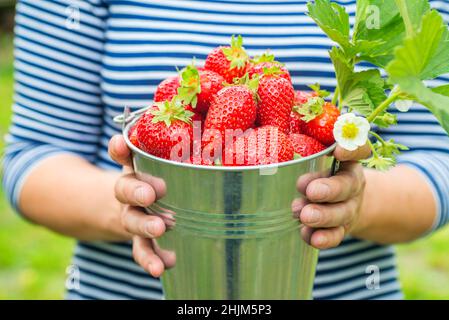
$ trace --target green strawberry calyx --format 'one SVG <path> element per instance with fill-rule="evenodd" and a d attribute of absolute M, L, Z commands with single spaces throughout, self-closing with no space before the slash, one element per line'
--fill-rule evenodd
<path fill-rule="evenodd" d="M 254 95 L 256 95 L 258 90 L 260 77 L 258 74 L 255 74 L 250 78 L 248 73 L 245 73 L 242 77 L 238 78 L 238 77 L 234 78 L 233 83 L 231 84 L 227 83 L 223 83 L 224 86 L 235 86 L 242 85 L 247 86 Z"/>
<path fill-rule="evenodd" d="M 304 104 L 295 106 L 293 107 L 293 111 L 297 112 L 298 114 L 302 115 L 301 119 L 306 122 L 309 122 L 319 116 L 324 112 L 323 106 L 324 106 L 325 101 L 322 97 L 318 96 L 319 97 L 312 97 L 307 100 Z"/>
<path fill-rule="evenodd" d="M 330 92 L 325 90 L 322 90 L 320 84 L 318 83 L 316 83 L 312 85 L 308 85 L 308 87 L 314 91 L 319 97 L 325 98 L 329 96 L 330 94 Z"/>
<path fill-rule="evenodd" d="M 266 52 L 259 56 L 256 56 L 252 59 L 249 61 L 254 64 L 258 64 L 266 62 L 280 63 L 276 61 L 275 60 L 275 56 L 272 54 L 268 52 Z"/>
<path fill-rule="evenodd" d="M 285 72 L 285 71 L 281 69 L 279 65 L 274 65 L 270 67 L 267 67 L 263 68 L 263 75 L 266 76 L 279 76 L 286 73 Z"/>
<path fill-rule="evenodd" d="M 193 61 L 191 65 L 189 65 L 182 70 L 181 69 L 180 76 L 181 78 L 180 87 L 177 89 L 179 101 L 180 99 L 184 105 L 190 104 L 194 109 L 197 104 L 197 97 L 200 92 L 201 94 L 201 85 L 199 71 L 195 66 Z"/>
<path fill-rule="evenodd" d="M 249 57 L 245 50 L 243 46 L 243 39 L 240 34 L 237 38 L 233 35 L 231 39 L 231 47 L 223 47 L 222 50 L 227 60 L 231 62 L 230 65 L 230 70 L 235 68 L 239 69 L 244 68 L 249 60 Z"/>
<path fill-rule="evenodd" d="M 185 109 L 185 106 L 179 98 L 180 97 L 175 96 L 171 101 L 158 102 L 153 105 L 158 108 L 154 108 L 149 112 L 154 116 L 152 119 L 152 123 L 164 122 L 168 128 L 171 124 L 177 120 L 190 124 L 192 121 L 191 119 L 194 113 L 190 111 Z"/>

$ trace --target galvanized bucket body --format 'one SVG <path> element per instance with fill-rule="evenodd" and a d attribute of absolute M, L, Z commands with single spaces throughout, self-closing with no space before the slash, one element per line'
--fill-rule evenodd
<path fill-rule="evenodd" d="M 329 175 L 332 165 L 331 148 L 313 156 L 276 165 L 249 167 L 209 167 L 178 163 L 151 156 L 134 147 L 127 138 L 128 125 L 124 130 L 124 136 L 133 153 L 134 169 L 140 179 L 147 180 L 150 175 L 164 180 L 167 188 L 167 194 L 148 209 L 148 213 L 175 217 L 175 226 L 156 241 L 161 249 L 173 252 L 176 256 L 176 265 L 164 273 L 162 281 L 166 299 L 310 299 L 312 291 L 318 252 L 303 241 L 300 236 L 298 219 L 293 217 L 291 208 L 293 199 L 301 197 L 296 188 L 298 178 L 306 179 Z"/>

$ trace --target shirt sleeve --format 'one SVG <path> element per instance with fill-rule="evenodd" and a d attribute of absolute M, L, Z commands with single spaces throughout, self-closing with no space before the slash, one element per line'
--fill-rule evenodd
<path fill-rule="evenodd" d="M 59 153 L 72 153 L 93 162 L 97 154 L 101 131 L 103 109 L 101 101 L 100 78 L 101 64 L 103 53 L 105 26 L 108 12 L 101 0 L 77 1 L 66 0 L 48 1 L 20 0 L 16 6 L 15 55 L 15 89 L 12 124 L 6 139 L 3 182 L 6 193 L 13 207 L 19 209 L 17 203 L 22 186 L 29 173 L 44 159 Z"/>
<path fill-rule="evenodd" d="M 398 125 L 388 129 L 380 130 L 379 133 L 386 139 L 392 139 L 396 142 L 406 145 L 410 150 L 402 153 L 398 158 L 398 163 L 412 167 L 421 173 L 425 178 L 429 184 L 432 190 L 436 201 L 437 209 L 437 214 L 431 231 L 437 230 L 445 225 L 449 222 L 449 138 L 444 130 L 439 124 L 434 116 L 425 108 L 419 105 L 414 105 L 408 112 L 403 113 L 393 110 L 390 111 L 398 116 Z"/>

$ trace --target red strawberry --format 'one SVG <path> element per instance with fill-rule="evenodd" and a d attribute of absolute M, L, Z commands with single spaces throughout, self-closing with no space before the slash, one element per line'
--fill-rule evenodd
<path fill-rule="evenodd" d="M 171 101 L 174 96 L 177 95 L 177 91 L 179 86 L 180 86 L 180 78 L 179 76 L 175 76 L 166 79 L 161 82 L 158 86 L 154 94 L 154 102 Z"/>
<path fill-rule="evenodd" d="M 269 69 L 273 67 L 278 67 L 280 71 L 279 73 L 279 77 L 283 78 L 291 82 L 291 79 L 289 71 L 283 66 L 278 63 L 274 62 L 263 62 L 251 66 L 248 70 L 248 72 L 251 79 L 255 73 L 256 74 L 263 75 L 264 73 L 264 69 Z"/>
<path fill-rule="evenodd" d="M 217 93 L 211 103 L 205 122 L 205 129 L 217 129 L 223 134 L 225 129 L 230 129 L 234 130 L 239 129 L 243 131 L 253 126 L 256 118 L 256 104 L 254 100 L 254 94 L 248 86 L 244 85 L 237 85 L 235 86 L 229 86 L 224 88 Z"/>
<path fill-rule="evenodd" d="M 308 102 L 301 107 L 297 109 L 299 113 L 303 114 L 303 119 L 305 122 L 303 126 L 303 133 L 314 138 L 326 146 L 332 145 L 335 141 L 333 133 L 334 125 L 340 113 L 337 107 L 328 102 L 326 102 L 320 97 L 315 97 L 308 100 Z"/>
<path fill-rule="evenodd" d="M 290 115 L 294 100 L 294 90 L 292 84 L 287 80 L 281 77 L 277 73 L 277 68 L 273 68 L 269 69 L 265 69 L 264 74 L 259 81 L 258 94 L 259 99 L 258 110 L 258 123 L 261 125 L 273 125 L 279 127 L 282 132 L 288 133 L 290 126 Z"/>
<path fill-rule="evenodd" d="M 226 142 L 225 134 L 242 133 L 253 126 L 255 121 L 257 108 L 254 97 L 254 93 L 250 88 L 253 83 L 247 85 L 238 85 L 225 87 L 214 96 L 205 120 L 202 147 L 207 149 L 208 157 L 216 157 L 215 153 L 218 147 L 223 147 Z"/>
<path fill-rule="evenodd" d="M 192 122 L 195 121 L 199 121 L 203 123 L 205 119 L 205 117 L 195 109 L 193 109 L 191 105 L 187 105 L 184 107 L 186 111 L 190 111 L 193 114 L 191 118 Z"/>
<path fill-rule="evenodd" d="M 180 88 L 178 90 L 179 96 L 184 104 L 191 104 L 196 111 L 202 113 L 207 113 L 212 98 L 217 92 L 223 88 L 224 79 L 221 75 L 209 70 L 199 70 L 193 65 L 189 65 L 182 71 L 181 75 L 182 79 Z"/>
<path fill-rule="evenodd" d="M 137 137 L 137 127 L 140 120 L 140 118 L 135 125 L 129 130 L 128 137 L 131 143 L 135 146 L 139 148 L 139 143 Z"/>
<path fill-rule="evenodd" d="M 245 74 L 248 61 L 249 61 L 249 57 L 242 46 L 243 41 L 241 35 L 236 38 L 232 35 L 231 46 L 221 47 L 215 48 L 207 57 L 204 65 L 205 69 L 213 71 L 221 75 L 228 83 L 232 83 L 234 78 L 238 77 L 239 78 Z"/>
<path fill-rule="evenodd" d="M 193 139 L 193 128 L 191 124 L 191 117 L 193 114 L 177 102 L 176 98 L 171 101 L 167 101 L 155 103 L 153 107 L 144 114 L 140 120 L 137 129 L 137 139 L 142 150 L 151 154 L 165 159 L 180 160 L 190 156 L 190 152 Z"/>
<path fill-rule="evenodd" d="M 262 76 L 264 73 L 264 69 L 270 69 L 273 67 L 279 68 L 279 76 L 291 82 L 290 74 L 286 67 L 282 64 L 280 62 L 276 61 L 274 55 L 267 53 L 265 53 L 260 56 L 256 56 L 255 58 L 251 60 L 250 64 L 248 65 L 248 69 L 249 77 L 252 78 L 254 74 L 258 74 Z"/>
<path fill-rule="evenodd" d="M 302 133 L 303 131 L 303 127 L 305 122 L 301 119 L 304 116 L 295 111 L 295 107 L 293 107 L 291 112 L 290 115 L 290 133 Z M 318 93 L 313 91 L 314 92 L 309 92 L 299 91 L 299 90 L 295 92 L 295 100 L 294 105 L 296 106 L 300 106 L 305 103 L 306 103 L 309 98 L 318 96 Z"/>
<path fill-rule="evenodd" d="M 224 166 L 245 166 L 267 164 L 283 162 L 293 160 L 294 156 L 294 152 L 293 147 L 287 135 L 280 131 L 278 127 L 272 126 L 263 126 L 255 129 L 250 129 L 243 135 L 239 137 L 232 143 L 226 146 L 222 161 Z"/>
<path fill-rule="evenodd" d="M 306 135 L 302 134 L 290 134 L 289 137 L 294 149 L 294 152 L 302 157 L 306 157 L 319 152 L 325 149 L 325 146 L 315 139 Z"/>

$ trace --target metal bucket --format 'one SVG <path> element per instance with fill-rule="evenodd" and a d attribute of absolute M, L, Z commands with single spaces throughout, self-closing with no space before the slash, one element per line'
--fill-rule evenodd
<path fill-rule="evenodd" d="M 138 178 L 146 181 L 149 175 L 163 179 L 167 187 L 167 194 L 146 210 L 151 214 L 173 216 L 176 224 L 156 241 L 161 249 L 174 252 L 176 257 L 175 266 L 165 272 L 161 279 L 166 299 L 311 299 L 318 251 L 305 243 L 300 236 L 300 223 L 292 214 L 291 204 L 294 199 L 303 196 L 295 189 L 299 176 L 304 179 L 329 176 L 333 166 L 332 147 L 310 157 L 274 165 L 246 167 L 230 167 L 202 166 L 179 163 L 154 157 L 136 148 L 128 139 L 128 130 L 135 120 L 124 126 L 123 134 L 127 144 L 132 151 L 134 168 Z"/>

